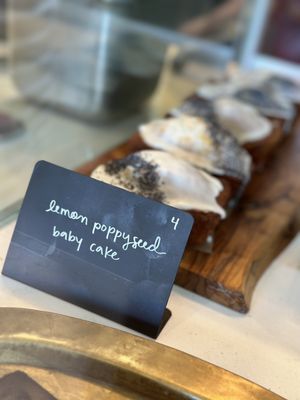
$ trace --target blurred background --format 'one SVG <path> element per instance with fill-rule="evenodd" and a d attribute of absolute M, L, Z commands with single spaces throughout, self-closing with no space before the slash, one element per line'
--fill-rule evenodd
<path fill-rule="evenodd" d="M 0 220 L 4 220 L 18 209 L 36 160 L 44 159 L 69 168 L 76 168 L 92 159 L 107 149 L 124 140 L 135 131 L 140 123 L 156 116 L 161 116 L 204 81 L 222 76 L 229 65 L 238 65 L 246 69 L 267 69 L 295 79 L 299 78 L 300 46 L 300 0 L 158 0 L 147 1 L 135 0 L 0 0 Z"/>

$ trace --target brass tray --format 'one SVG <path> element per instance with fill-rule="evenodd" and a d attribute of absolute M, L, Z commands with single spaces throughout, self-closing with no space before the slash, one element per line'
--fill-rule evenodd
<path fill-rule="evenodd" d="M 25 309 L 0 308 L 0 377 L 16 371 L 23 371 L 43 388 L 59 400 L 108 399 L 187 399 L 216 400 L 224 399 L 237 400 L 274 400 L 282 398 L 244 379 L 213 365 L 178 351 L 145 339 L 104 326 L 55 314 Z"/>

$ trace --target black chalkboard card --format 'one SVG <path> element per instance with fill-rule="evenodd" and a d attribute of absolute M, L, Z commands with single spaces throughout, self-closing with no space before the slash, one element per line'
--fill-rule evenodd
<path fill-rule="evenodd" d="M 167 303 L 192 225 L 194 219 L 188 213 L 101 182 L 46 162 L 42 161 L 36 164 L 19 216 L 8 252 L 3 271 L 5 275 L 116 321 L 153 337 L 157 337 L 163 324 Z"/>

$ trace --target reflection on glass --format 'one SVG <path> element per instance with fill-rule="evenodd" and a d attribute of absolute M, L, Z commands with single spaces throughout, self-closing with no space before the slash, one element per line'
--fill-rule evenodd
<path fill-rule="evenodd" d="M 157 83 L 166 45 L 142 31 L 141 26 L 128 19 L 130 10 L 126 8 L 127 2 L 114 1 L 93 3 L 79 1 L 35 0 L 11 0 L 10 34 L 12 62 L 12 75 L 23 96 L 44 103 L 85 118 L 93 119 L 115 116 L 140 107 L 153 91 Z"/>
<path fill-rule="evenodd" d="M 205 2 L 201 2 L 201 4 L 205 3 L 210 4 L 215 3 L 215 7 L 210 6 L 210 9 L 205 11 L 200 9 L 200 2 L 198 7 L 199 11 L 195 16 L 186 20 L 180 27 L 180 31 L 187 34 L 195 36 L 207 37 L 221 42 L 232 43 L 237 37 L 240 32 L 239 17 L 245 4 L 245 0 L 223 0 L 225 1 Z"/>
<path fill-rule="evenodd" d="M 172 0 L 162 0 L 140 1 L 128 0 L 128 5 L 130 8 L 133 18 L 155 25 L 165 28 L 178 31 L 191 36 L 209 38 L 223 42 L 231 42 L 239 32 L 239 16 L 245 4 L 245 0 Z"/>

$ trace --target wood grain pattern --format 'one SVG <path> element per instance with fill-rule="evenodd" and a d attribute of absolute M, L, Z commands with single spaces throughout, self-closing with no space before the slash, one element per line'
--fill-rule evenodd
<path fill-rule="evenodd" d="M 300 135 L 292 133 L 281 144 L 263 171 L 255 173 L 238 206 L 225 221 L 220 224 L 216 232 L 214 250 L 212 254 L 205 254 L 192 249 L 186 249 L 176 280 L 177 284 L 242 313 L 246 313 L 249 309 L 252 295 L 257 282 L 270 263 L 289 242 L 299 228 L 300 184 L 299 172 L 300 168 Z M 134 138 L 101 156 L 79 169 L 78 173 L 89 174 L 98 165 L 111 159 L 123 157 L 136 149 Z"/>

